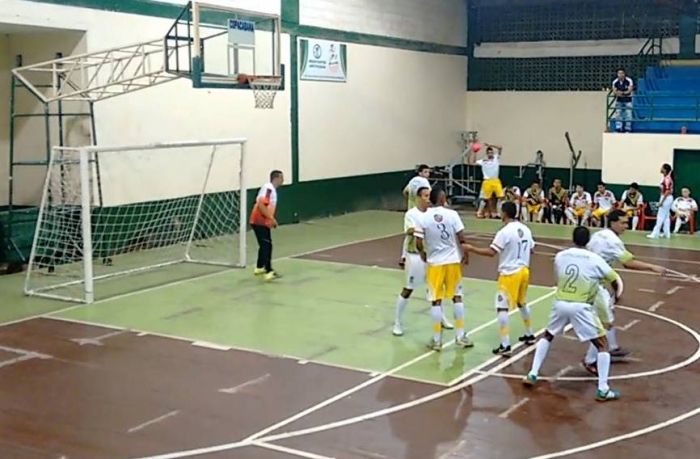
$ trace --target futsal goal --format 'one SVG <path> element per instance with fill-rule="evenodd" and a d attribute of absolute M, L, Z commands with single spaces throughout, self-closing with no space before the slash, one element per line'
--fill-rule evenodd
<path fill-rule="evenodd" d="M 122 292 L 146 288 L 141 276 L 147 276 L 150 283 L 165 284 L 227 268 L 246 267 L 246 227 L 245 138 L 166 143 L 137 146 L 66 148 L 53 148 L 46 177 L 24 290 L 26 294 L 77 302 L 92 303 L 96 297 L 103 298 L 118 290 Z"/>

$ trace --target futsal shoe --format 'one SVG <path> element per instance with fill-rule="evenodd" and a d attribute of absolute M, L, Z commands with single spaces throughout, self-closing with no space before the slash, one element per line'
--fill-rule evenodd
<path fill-rule="evenodd" d="M 614 350 L 610 350 L 609 354 L 610 352 L 611 359 L 616 359 L 614 360 L 618 361 L 627 357 L 630 353 L 631 352 L 621 348 L 618 348 Z"/>
<path fill-rule="evenodd" d="M 590 363 L 590 364 L 585 361 L 585 358 L 581 363 L 584 369 L 591 374 L 595 376 L 598 376 L 597 362 Z"/>
<path fill-rule="evenodd" d="M 512 354 L 512 350 L 511 346 L 503 346 L 502 344 L 496 348 L 492 350 L 492 354 L 499 355 L 505 357 L 510 357 Z"/>
<path fill-rule="evenodd" d="M 436 341 L 432 339 L 428 342 L 427 347 L 430 349 L 436 352 L 441 352 L 442 348 L 442 341 Z"/>
<path fill-rule="evenodd" d="M 603 402 L 612 401 L 620 399 L 620 392 L 609 389 L 605 391 L 598 390 L 596 396 L 596 401 Z"/>
<path fill-rule="evenodd" d="M 254 275 L 256 276 L 260 276 L 265 274 L 266 272 L 264 268 L 255 268 L 254 271 Z"/>
<path fill-rule="evenodd" d="M 398 337 L 403 336 L 404 332 L 403 333 L 402 327 L 400 323 L 395 323 L 393 327 L 392 333 L 393 335 Z"/>
<path fill-rule="evenodd" d="M 524 377 L 522 381 L 523 385 L 530 387 L 532 387 L 536 385 L 538 379 L 536 375 L 529 374 Z"/>
<path fill-rule="evenodd" d="M 474 346 L 474 343 L 470 340 L 466 334 L 461 338 L 455 338 L 455 343 L 457 347 L 462 348 L 470 348 Z"/>
<path fill-rule="evenodd" d="M 535 344 L 537 340 L 535 336 L 533 335 L 525 335 L 521 337 L 520 336 L 519 341 L 529 346 Z"/>
<path fill-rule="evenodd" d="M 272 271 L 264 275 L 264 280 L 267 281 L 272 281 L 278 279 L 282 277 L 281 275 L 274 271 Z"/>

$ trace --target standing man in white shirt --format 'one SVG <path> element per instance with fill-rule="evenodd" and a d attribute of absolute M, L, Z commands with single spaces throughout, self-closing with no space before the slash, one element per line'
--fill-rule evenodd
<path fill-rule="evenodd" d="M 532 328 L 530 310 L 526 298 L 530 275 L 529 267 L 531 254 L 534 250 L 535 242 L 528 227 L 516 219 L 517 213 L 516 205 L 511 202 L 504 202 L 502 206 L 502 218 L 504 225 L 496 234 L 492 242 L 488 248 L 478 248 L 468 244 L 463 245 L 464 251 L 487 257 L 499 256 L 498 273 L 498 288 L 495 301 L 501 341 L 499 346 L 492 351 L 495 355 L 510 356 L 512 351 L 510 342 L 509 327 L 509 311 L 518 306 L 525 326 L 525 335 L 518 339 L 528 345 L 534 344 L 536 340 Z"/>
<path fill-rule="evenodd" d="M 407 211 L 415 207 L 416 207 L 417 193 L 420 188 L 426 188 L 430 191 L 431 187 L 429 180 L 431 170 L 429 166 L 425 164 L 421 164 L 416 168 L 417 175 L 411 178 L 405 187 L 404 186 L 403 194 L 407 201 Z M 403 269 L 405 267 L 406 255 L 406 247 L 404 243 L 399 264 Z"/>
<path fill-rule="evenodd" d="M 484 218 L 484 208 L 488 202 L 488 213 L 493 215 L 492 198 L 496 197 L 496 213 L 498 213 L 500 208 L 501 203 L 505 196 L 502 184 L 499 177 L 500 169 L 500 157 L 502 153 L 502 147 L 499 145 L 486 144 L 486 157 L 476 161 L 476 152 L 470 155 L 468 163 L 472 165 L 476 164 L 481 167 L 483 178 L 481 186 L 480 195 L 482 199 L 477 214 L 477 218 Z"/>
<path fill-rule="evenodd" d="M 464 348 L 474 346 L 465 333 L 464 324 L 465 310 L 462 298 L 462 264 L 467 262 L 466 255 L 462 253 L 460 244 L 465 243 L 464 226 L 457 212 L 445 207 L 447 200 L 445 192 L 440 188 L 435 188 L 431 190 L 430 199 L 433 207 L 427 210 L 421 219 L 420 224 L 414 231 L 417 247 L 422 257 L 427 264 L 426 277 L 431 302 L 432 330 L 432 338 L 428 346 L 433 350 L 438 351 L 442 350 L 442 328 L 443 310 L 442 303 L 445 298 L 451 298 L 454 304 L 455 334 L 455 342 L 458 347 Z"/>

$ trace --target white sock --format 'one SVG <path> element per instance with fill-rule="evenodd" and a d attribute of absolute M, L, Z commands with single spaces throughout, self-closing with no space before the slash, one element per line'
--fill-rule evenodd
<path fill-rule="evenodd" d="M 543 215 L 543 209 L 540 209 L 537 213 L 537 221 L 538 223 L 542 221 Z"/>
<path fill-rule="evenodd" d="M 509 329 L 509 316 L 507 311 L 502 310 L 497 312 L 497 320 L 499 325 L 499 329 L 501 344 L 504 348 L 510 346 Z"/>
<path fill-rule="evenodd" d="M 525 334 L 529 336 L 533 336 L 533 331 L 531 325 L 531 320 L 530 307 L 527 305 L 523 305 L 525 306 L 519 307 L 522 319 L 525 324 Z"/>
<path fill-rule="evenodd" d="M 615 327 L 612 327 L 611 329 L 607 331 L 607 337 L 609 344 L 610 351 L 611 350 L 615 350 L 619 349 L 619 346 L 616 339 L 616 331 Z"/>
<path fill-rule="evenodd" d="M 587 364 L 591 364 L 595 363 L 598 356 L 598 351 L 596 347 L 592 344 L 590 344 L 584 359 Z"/>
<path fill-rule="evenodd" d="M 683 223 L 681 219 L 680 218 L 676 218 L 675 223 L 674 232 L 677 233 L 678 233 Z"/>
<path fill-rule="evenodd" d="M 599 352 L 597 356 L 598 380 L 598 390 L 605 392 L 609 390 L 608 381 L 609 372 L 610 368 L 611 357 L 608 352 Z"/>
<path fill-rule="evenodd" d="M 482 200 L 479 205 L 478 209 L 478 213 L 480 214 L 483 213 L 484 210 L 486 206 L 486 201 L 484 200 Z"/>
<path fill-rule="evenodd" d="M 547 339 L 541 338 L 537 343 L 535 353 L 531 370 L 529 374 L 531 375 L 538 376 L 541 367 L 546 357 L 551 343 Z"/>
<path fill-rule="evenodd" d="M 403 314 L 408 303 L 408 299 L 404 298 L 400 295 L 399 294 L 396 304 L 395 323 L 397 324 L 401 324 L 402 320 Z"/>
<path fill-rule="evenodd" d="M 456 337 L 459 339 L 463 338 L 465 333 L 464 327 L 464 323 L 465 311 L 464 304 L 461 302 L 455 302 L 454 305 L 454 311 L 455 325 L 454 323 Z"/>
<path fill-rule="evenodd" d="M 442 329 L 441 322 L 442 324 L 442 309 L 441 305 L 434 305 L 431 307 L 432 327 L 433 335 L 433 339 L 436 343 L 441 341 Z"/>
<path fill-rule="evenodd" d="M 639 221 L 639 216 L 634 216 L 632 220 L 632 231 L 636 231 L 638 227 Z"/>

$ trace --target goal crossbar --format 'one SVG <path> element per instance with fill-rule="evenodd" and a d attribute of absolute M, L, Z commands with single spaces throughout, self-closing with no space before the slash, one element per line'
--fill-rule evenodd
<path fill-rule="evenodd" d="M 226 267 L 245 267 L 246 263 L 246 138 L 151 143 L 139 145 L 64 147 L 54 147 L 47 170 L 25 283 L 24 294 L 91 304 L 95 298 L 95 281 L 140 273 L 181 263 L 192 263 Z M 109 154 L 128 155 L 123 164 L 136 163 L 127 152 L 138 152 L 137 158 L 153 159 L 148 155 L 154 151 L 179 149 L 186 155 L 179 154 L 181 174 L 189 174 L 202 183 L 194 193 L 185 191 L 172 198 L 159 197 L 131 204 L 103 205 L 100 184 L 100 160 Z M 211 175 L 218 172 L 218 179 L 227 178 L 228 169 L 235 162 L 238 171 L 224 189 L 212 188 Z M 95 271 L 95 259 L 112 267 L 113 259 L 126 256 L 133 259 L 116 269 Z M 219 147 L 237 147 L 235 160 L 219 151 Z M 114 230 L 130 217 L 133 221 L 123 223 L 132 240 Z M 136 207 L 133 215 L 122 215 L 120 207 Z M 237 262 L 231 261 L 237 254 L 228 254 L 226 249 L 238 245 Z M 158 224 L 169 227 L 159 234 L 155 228 Z M 191 156 L 195 166 L 192 172 L 188 163 Z M 96 188 L 99 188 L 99 203 L 95 202 Z M 189 155 L 189 149 L 197 149 L 198 154 Z M 156 169 L 155 175 L 169 174 Z M 82 291 L 64 293 L 77 287 Z M 202 256 L 207 251 L 218 256 Z M 170 187 L 178 184 L 173 176 Z M 140 227 L 136 231 L 128 225 Z M 98 248 L 92 247 L 97 239 Z M 121 244 L 129 247 L 114 248 Z"/>

